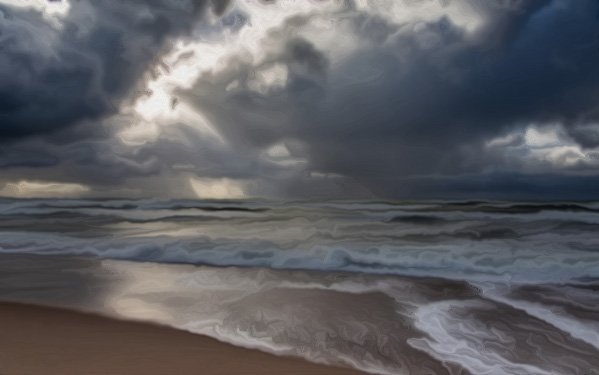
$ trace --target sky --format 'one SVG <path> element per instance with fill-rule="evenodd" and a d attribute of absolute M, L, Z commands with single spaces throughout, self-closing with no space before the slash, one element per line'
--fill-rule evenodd
<path fill-rule="evenodd" d="M 339 199 L 415 200 L 422 199 L 579 200 L 599 199 L 599 2 L 595 0 L 361 0 L 218 1 L 169 0 L 85 1 L 0 0 L 0 197 L 70 197 L 316 200 Z"/>

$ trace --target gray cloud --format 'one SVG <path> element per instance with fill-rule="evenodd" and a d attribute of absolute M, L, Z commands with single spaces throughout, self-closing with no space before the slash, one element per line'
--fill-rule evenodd
<path fill-rule="evenodd" d="M 261 148 L 284 137 L 295 137 L 307 145 L 311 169 L 345 175 L 383 195 L 396 195 L 398 185 L 411 183 L 410 176 L 484 173 L 490 163 L 502 163 L 485 149 L 485 141 L 532 123 L 562 122 L 574 134 L 585 134 L 595 131 L 586 124 L 596 120 L 599 79 L 598 70 L 596 1 L 567 2 L 557 0 L 528 2 L 516 10 L 487 8 L 482 10 L 488 21 L 475 37 L 466 37 L 464 31 L 445 18 L 437 22 L 393 25 L 376 15 L 350 10 L 342 16 L 352 24 L 361 46 L 338 66 L 326 67 L 326 51 L 319 51 L 306 40 L 302 41 L 302 50 L 310 53 L 312 61 L 319 61 L 319 76 L 305 69 L 308 74 L 293 74 L 293 64 L 306 65 L 304 60 L 291 58 L 289 53 L 298 39 L 284 39 L 278 56 L 270 58 L 290 67 L 291 72 L 285 88 L 258 93 L 243 86 L 231 92 L 223 89 L 228 83 L 260 68 L 249 63 L 239 63 L 220 75 L 201 78 L 193 92 L 196 105 L 212 114 L 215 123 L 232 137 Z M 290 21 L 279 35 L 293 35 L 290 30 L 302 27 Z M 577 137 L 584 146 L 595 146 L 592 136 Z"/>
<path fill-rule="evenodd" d="M 48 22 L 40 11 L 0 6 L 0 12 L 4 19 L 0 26 L 0 80 L 3 84 L 0 93 L 0 136 L 3 140 L 47 132 L 66 127 L 87 119 L 97 119 L 104 115 L 116 112 L 120 104 L 138 85 L 143 73 L 147 71 L 162 53 L 169 49 L 169 40 L 188 34 L 205 9 L 204 1 L 155 1 L 140 1 L 116 2 L 111 1 L 73 2 L 61 28 Z M 222 12 L 227 2 L 216 1 L 218 11 Z"/>
<path fill-rule="evenodd" d="M 173 104 L 188 103 L 201 112 L 224 140 L 220 143 L 202 133 L 189 119 L 162 126 L 156 138 L 138 146 L 127 146 L 116 139 L 118 123 L 138 122 L 134 115 L 118 114 L 120 107 L 144 92 L 147 79 L 177 38 L 205 38 L 219 43 L 223 35 L 240 33 L 256 20 L 239 8 L 220 1 L 212 10 L 223 18 L 215 24 L 197 24 L 209 2 L 156 1 L 148 2 L 73 2 L 61 30 L 44 21 L 42 13 L 4 7 L 0 10 L 8 21 L 1 24 L 0 80 L 7 83 L 0 90 L 0 164 L 6 178 L 31 178 L 78 182 L 104 189 L 147 177 L 153 191 L 160 192 L 160 179 L 194 176 L 210 178 L 232 178 L 276 187 L 280 197 L 453 197 L 470 194 L 494 197 L 554 196 L 589 197 L 593 194 L 577 185 L 594 181 L 594 163 L 571 163 L 559 170 L 550 163 L 539 163 L 536 171 L 517 157 L 527 147 L 522 132 L 531 124 L 561 124 L 566 135 L 585 151 L 599 147 L 597 132 L 599 84 L 596 1 L 537 0 L 499 7 L 495 2 L 452 1 L 471 8 L 483 24 L 472 33 L 445 16 L 433 21 L 409 20 L 397 22 L 351 3 L 332 15 L 318 10 L 286 18 L 281 25 L 265 31 L 261 59 L 250 58 L 246 52 L 228 56 L 219 69 L 203 71 L 191 89 L 178 89 Z M 309 30 L 313 22 L 328 22 L 346 32 L 340 36 L 352 41 L 352 50 L 336 61 Z M 265 71 L 282 67 L 285 73 L 277 84 L 261 85 L 257 80 Z M 277 157 L 268 154 L 273 147 L 283 147 Z"/>

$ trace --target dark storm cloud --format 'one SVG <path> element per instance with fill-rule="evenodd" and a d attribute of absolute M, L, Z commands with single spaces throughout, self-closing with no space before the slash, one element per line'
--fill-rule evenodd
<path fill-rule="evenodd" d="M 154 0 L 150 1 L 115 1 L 71 2 L 69 12 L 61 29 L 47 21 L 41 12 L 30 9 L 19 9 L 4 5 L 0 6 L 0 83 L 0 140 L 4 140 L 48 132 L 69 126 L 86 119 L 97 119 L 103 115 L 116 112 L 121 101 L 135 89 L 142 75 L 168 47 L 167 40 L 189 33 L 194 23 L 204 10 L 204 1 L 191 1 L 187 2 Z M 212 1 L 218 12 L 222 12 L 227 2 Z"/>
<path fill-rule="evenodd" d="M 413 199 L 442 199 L 468 200 L 472 199 L 497 200 L 599 200 L 597 189 L 599 185 L 599 176 L 569 175 L 564 175 L 552 173 L 536 174 L 506 173 L 487 173 L 455 176 L 436 176 L 412 177 L 402 180 L 400 184 L 389 181 L 388 186 L 395 186 L 393 190 L 387 191 L 387 196 L 402 197 L 409 197 Z"/>
<path fill-rule="evenodd" d="M 22 150 L 16 149 L 6 149 L 4 150 L 0 149 L 0 167 L 14 167 L 18 166 L 37 167 L 47 167 L 55 165 L 59 163 L 59 159 L 53 155 L 47 153 L 43 151 L 37 151 L 26 149 Z"/>
<path fill-rule="evenodd" d="M 583 147 L 597 146 L 596 126 L 590 126 L 599 120 L 599 70 L 597 1 L 521 1 L 521 8 L 479 7 L 486 23 L 475 36 L 469 36 L 446 17 L 436 22 L 393 25 L 378 16 L 349 9 L 337 19 L 350 20 L 361 46 L 341 63 L 333 67 L 326 65 L 326 51 L 320 51 L 304 39 L 300 50 L 313 57 L 305 58 L 289 53 L 297 39 L 287 37 L 277 60 L 291 68 L 286 88 L 259 94 L 242 85 L 239 90 L 225 91 L 224 87 L 233 80 L 247 76 L 248 72 L 262 67 L 240 62 L 218 77 L 211 76 L 200 79 L 193 94 L 196 105 L 211 114 L 215 122 L 229 137 L 261 148 L 284 137 L 298 138 L 307 145 L 311 169 L 340 174 L 353 178 L 381 195 L 396 195 L 400 185 L 414 183 L 407 177 L 433 175 L 446 176 L 484 172 L 493 161 L 485 149 L 485 141 L 532 123 L 561 123 Z M 503 175 L 503 179 L 520 186 L 525 190 L 531 187 L 512 175 Z M 290 29 L 301 27 L 290 22 L 277 34 L 292 35 Z M 310 69 L 310 61 L 318 61 L 316 69 Z M 552 176 L 558 186 L 560 176 Z"/>
<path fill-rule="evenodd" d="M 262 47 L 257 57 L 246 51 L 225 55 L 214 68 L 203 71 L 193 88 L 177 90 L 173 106 L 191 103 L 217 132 L 209 136 L 191 119 L 175 119 L 166 125 L 157 120 L 158 135 L 138 144 L 119 141 L 119 131 L 129 126 L 144 126 L 145 122 L 134 113 L 118 113 L 146 90 L 147 81 L 176 40 L 189 37 L 224 44 L 248 28 L 262 28 L 256 13 L 275 3 L 227 8 L 228 1 L 122 1 L 74 2 L 59 28 L 37 11 L 0 6 L 0 114 L 0 167 L 6 180 L 33 179 L 81 183 L 100 188 L 123 185 L 136 176 L 167 179 L 180 173 L 183 182 L 191 176 L 248 180 L 276 186 L 290 197 L 402 197 L 458 197 L 460 193 L 492 197 L 552 196 L 554 190 L 573 197 L 591 197 L 583 182 L 595 183 L 594 177 L 566 176 L 573 173 L 592 175 L 594 162 L 569 164 L 560 170 L 548 161 L 538 171 L 519 167 L 517 151 L 506 156 L 506 148 L 523 150 L 527 147 L 523 129 L 531 124 L 562 124 L 565 134 L 587 151 L 599 146 L 599 25 L 597 1 L 536 0 L 513 2 L 454 0 L 432 22 L 406 18 L 400 21 L 347 1 L 343 10 L 329 14 L 325 7 L 285 18 L 281 26 L 261 30 L 263 39 L 251 41 Z M 314 22 L 338 28 L 339 43 L 350 40 L 342 58 L 335 59 L 311 31 Z M 448 9 L 457 5 L 470 7 L 478 27 L 475 32 L 466 30 Z M 259 81 L 265 72 L 284 66 L 283 84 L 262 85 Z M 222 19 L 197 26 L 208 5 Z M 278 156 L 268 155 L 272 146 L 283 147 Z M 199 49 L 181 57 L 202 55 Z"/>

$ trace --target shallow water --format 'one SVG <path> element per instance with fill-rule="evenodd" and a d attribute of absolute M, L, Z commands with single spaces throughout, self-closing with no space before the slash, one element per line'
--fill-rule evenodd
<path fill-rule="evenodd" d="M 1 253 L 0 299 L 27 301 L 91 310 L 133 319 L 153 320 L 237 344 L 278 353 L 295 354 L 317 362 L 350 365 L 376 374 L 595 374 L 599 368 L 599 235 L 599 205 L 595 203 L 466 203 L 430 202 L 402 204 L 370 203 L 308 203 L 280 204 L 229 202 L 155 201 L 7 200 L 0 202 Z"/>

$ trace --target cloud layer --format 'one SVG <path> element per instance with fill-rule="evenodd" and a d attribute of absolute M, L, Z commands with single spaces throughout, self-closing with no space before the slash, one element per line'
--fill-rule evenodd
<path fill-rule="evenodd" d="M 5 21 L 1 26 L 0 80 L 6 82 L 0 90 L 0 161 L 5 185 L 25 180 L 80 184 L 92 195 L 127 195 L 202 196 L 199 185 L 207 192 L 229 190 L 232 196 L 259 196 L 275 198 L 449 198 L 453 197 L 579 199 L 599 198 L 583 185 L 598 179 L 599 149 L 599 103 L 598 3 L 593 0 L 572 2 L 563 0 L 502 2 L 469 0 L 396 2 L 384 8 L 381 1 L 213 3 L 166 1 L 144 2 L 62 2 L 63 13 L 51 13 L 51 7 L 0 5 Z"/>

